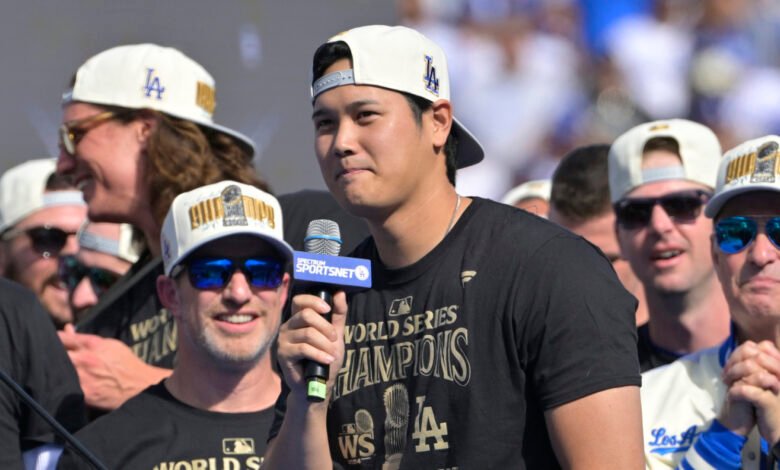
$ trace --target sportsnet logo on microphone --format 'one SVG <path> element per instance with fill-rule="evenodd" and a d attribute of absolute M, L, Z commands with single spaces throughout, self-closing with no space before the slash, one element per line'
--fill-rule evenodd
<path fill-rule="evenodd" d="M 363 259 L 319 254 L 307 252 L 294 251 L 294 277 L 296 281 L 326 284 L 344 287 L 371 288 L 371 264 L 369 260 Z"/>

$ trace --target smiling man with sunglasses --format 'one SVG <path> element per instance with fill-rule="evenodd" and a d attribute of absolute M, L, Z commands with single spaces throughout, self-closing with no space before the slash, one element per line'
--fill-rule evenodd
<path fill-rule="evenodd" d="M 709 254 L 709 240 L 713 223 L 704 216 L 702 208 L 711 196 L 714 187 L 721 148 L 716 135 L 704 125 L 681 119 L 643 123 L 618 137 L 610 148 L 608 165 L 610 192 L 616 218 L 616 232 L 621 252 L 644 287 L 650 321 L 638 329 L 638 347 L 640 366 L 643 371 L 669 363 L 687 353 L 716 345 L 728 335 L 728 310 Z"/>
<path fill-rule="evenodd" d="M 55 174 L 55 159 L 39 159 L 28 161 L 5 172 L 0 180 L 0 268 L 3 276 L 20 283 L 33 291 L 47 310 L 58 328 L 72 321 L 72 312 L 68 302 L 68 290 L 58 277 L 58 260 L 61 256 L 75 254 L 79 247 L 75 235 L 86 216 L 86 207 L 80 191 L 73 187 L 69 179 Z"/>
<path fill-rule="evenodd" d="M 279 204 L 274 197 L 254 187 L 231 181 L 224 181 L 178 195 L 163 223 L 161 241 L 164 270 L 157 283 L 159 297 L 174 319 L 178 332 L 177 359 L 171 376 L 129 400 L 118 409 L 92 423 L 76 436 L 110 468 L 211 468 L 216 460 L 222 468 L 259 468 L 273 416 L 273 405 L 281 389 L 281 380 L 272 367 L 271 346 L 277 334 L 290 282 L 292 249 L 283 239 L 282 216 Z M 58 468 L 87 468 L 77 455 L 66 452 Z"/>
<path fill-rule="evenodd" d="M 775 469 L 780 453 L 780 306 L 780 136 L 767 136 L 746 142 L 726 153 L 720 165 L 715 195 L 706 206 L 705 215 L 715 220 L 711 241 L 711 255 L 730 310 L 732 325 L 731 335 L 720 345 L 685 357 L 668 366 L 644 374 L 642 398 L 648 468 L 714 468 Z"/>

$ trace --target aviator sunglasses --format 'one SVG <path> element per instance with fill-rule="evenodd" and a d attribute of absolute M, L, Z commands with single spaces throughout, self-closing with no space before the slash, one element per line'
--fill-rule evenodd
<path fill-rule="evenodd" d="M 59 228 L 46 225 L 23 229 L 11 229 L 2 236 L 2 240 L 9 240 L 26 233 L 31 241 L 33 249 L 44 258 L 48 258 L 58 255 L 65 245 L 69 235 L 75 235 L 76 232 L 67 232 Z"/>
<path fill-rule="evenodd" d="M 650 221 L 654 207 L 659 204 L 668 215 L 676 221 L 691 221 L 697 218 L 701 212 L 701 207 L 711 198 L 711 193 L 703 190 L 686 190 L 652 198 L 626 198 L 615 203 L 614 208 L 618 225 L 623 228 L 628 230 L 646 227 Z"/>
<path fill-rule="evenodd" d="M 224 288 L 230 281 L 234 272 L 239 268 L 245 276 L 250 285 L 257 288 L 278 288 L 281 284 L 284 271 L 283 264 L 278 260 L 270 258 L 251 258 L 235 259 L 223 257 L 199 257 L 178 265 L 171 271 L 171 277 L 176 277 L 186 268 L 191 285 L 197 289 L 211 289 Z"/>
<path fill-rule="evenodd" d="M 747 248 L 757 237 L 759 226 L 758 221 L 765 220 L 764 231 L 767 237 L 776 248 L 780 249 L 780 217 L 740 216 L 733 216 L 719 220 L 715 225 L 715 234 L 717 245 L 722 252 L 729 254 L 735 254 Z"/>
<path fill-rule="evenodd" d="M 100 296 L 114 284 L 120 277 L 113 272 L 102 268 L 85 266 L 73 255 L 60 257 L 58 268 L 58 273 L 59 277 L 66 285 L 69 291 L 72 293 L 85 276 L 87 276 L 94 291 L 96 296 Z"/>

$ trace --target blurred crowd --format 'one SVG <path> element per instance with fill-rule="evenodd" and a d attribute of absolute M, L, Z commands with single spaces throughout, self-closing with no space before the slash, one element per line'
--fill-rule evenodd
<path fill-rule="evenodd" d="M 550 177 L 560 157 L 569 149 L 586 144 L 611 141 L 622 132 L 644 121 L 680 117 L 703 123 L 714 130 L 726 149 L 753 136 L 780 132 L 780 4 L 772 0 L 398 0 L 401 20 L 437 41 L 447 53 L 454 77 L 452 94 L 463 120 L 482 140 L 491 160 L 460 175 L 459 190 L 498 199 L 508 189 L 524 181 Z"/>

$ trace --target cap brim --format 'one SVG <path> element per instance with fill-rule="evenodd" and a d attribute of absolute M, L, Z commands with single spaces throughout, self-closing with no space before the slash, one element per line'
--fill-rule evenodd
<path fill-rule="evenodd" d="M 253 141 L 248 137 L 238 132 L 223 126 L 216 124 L 192 120 L 200 125 L 211 128 L 232 138 L 247 151 L 250 159 L 254 158 L 256 151 Z"/>
<path fill-rule="evenodd" d="M 452 134 L 456 136 L 458 142 L 457 146 L 456 163 L 458 169 L 474 165 L 483 160 L 484 156 L 484 150 L 482 146 L 476 138 L 457 118 L 453 117 Z"/>
<path fill-rule="evenodd" d="M 256 149 L 254 143 L 251 139 L 243 134 L 221 125 L 208 121 L 199 119 L 195 119 L 191 116 L 185 116 L 165 110 L 158 109 L 151 107 L 139 107 L 124 102 L 118 99 L 113 101 L 111 100 L 91 99 L 90 97 L 73 97 L 71 92 L 67 102 L 63 96 L 63 103 L 67 104 L 71 102 L 81 102 L 106 106 L 116 106 L 131 109 L 149 109 L 181 119 L 186 120 L 211 129 L 224 134 L 234 139 L 240 145 L 241 145 L 248 154 L 250 160 L 255 157 Z"/>
<path fill-rule="evenodd" d="M 774 183 L 760 184 L 762 183 L 756 183 L 734 188 L 715 195 L 710 200 L 707 204 L 704 211 L 706 216 L 713 219 L 720 211 L 725 204 L 731 199 L 743 193 L 759 191 L 767 191 L 780 192 L 780 188 Z"/>

